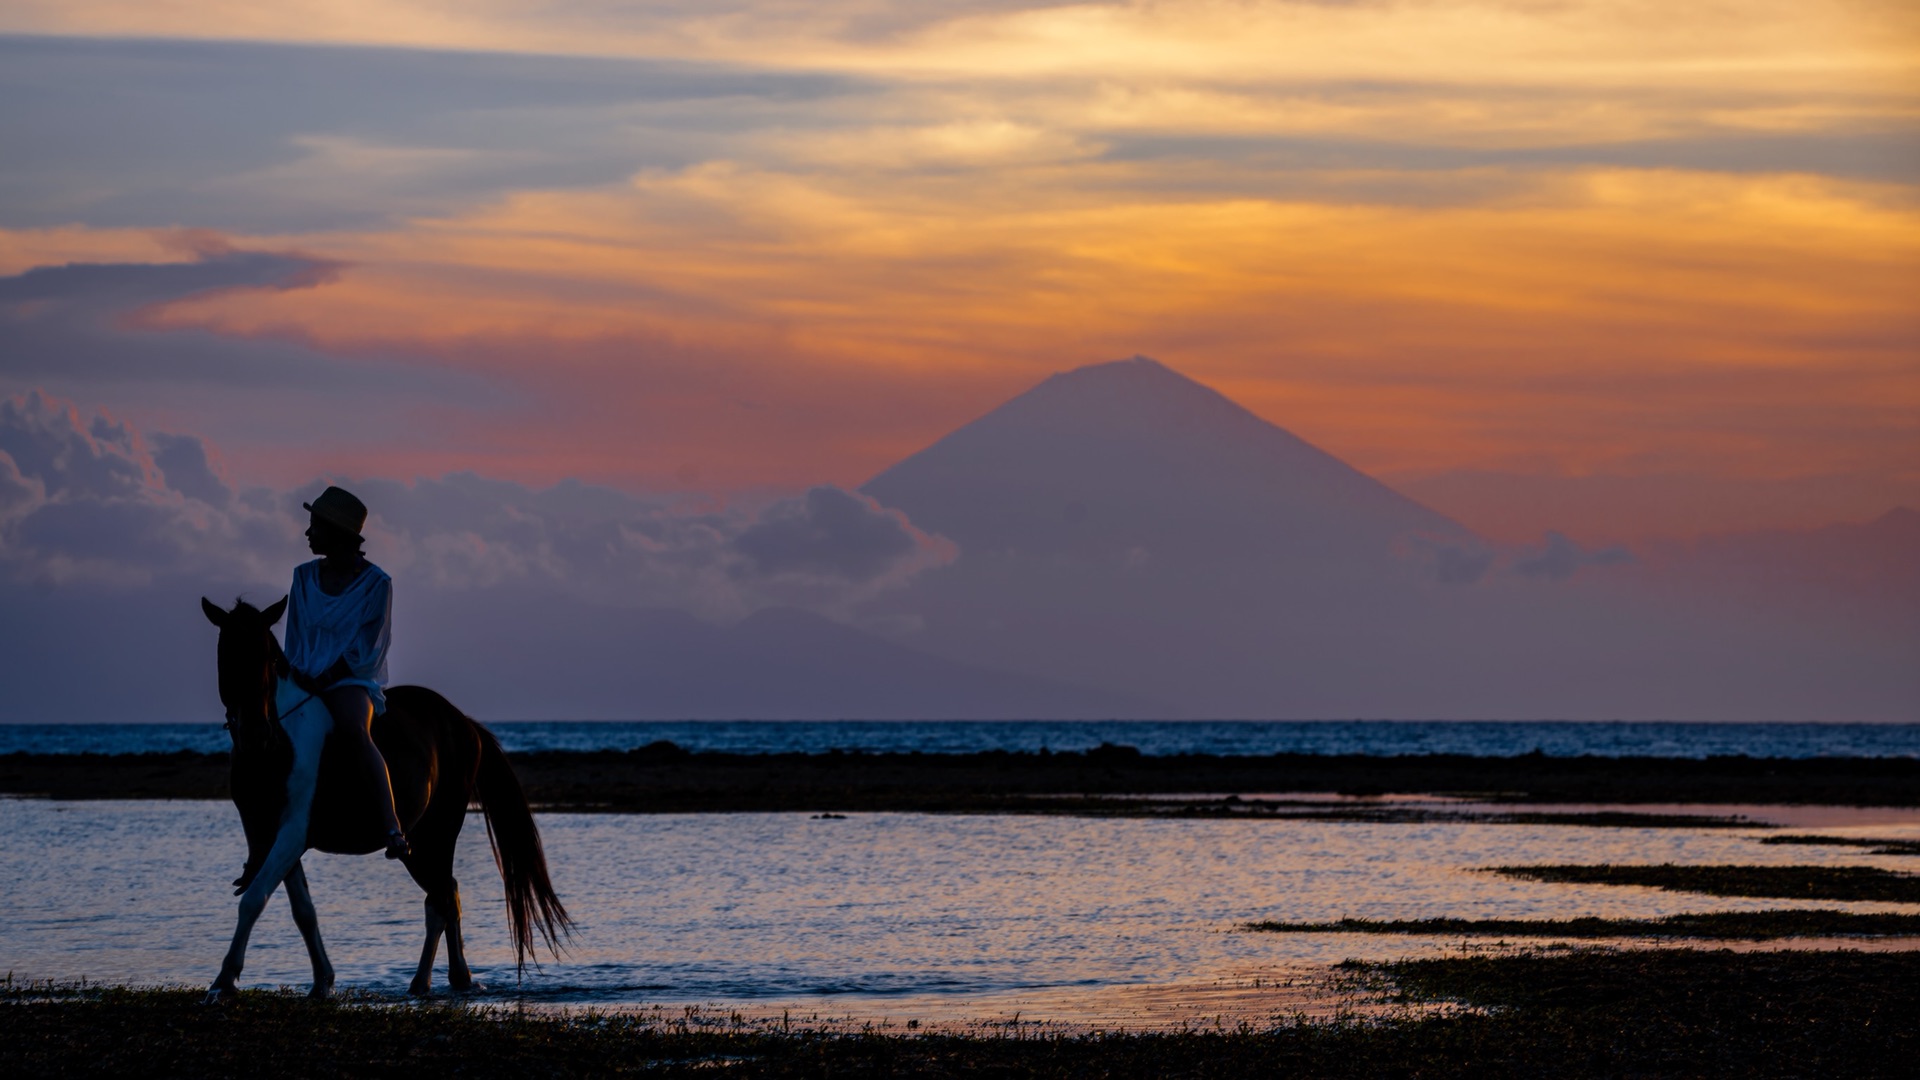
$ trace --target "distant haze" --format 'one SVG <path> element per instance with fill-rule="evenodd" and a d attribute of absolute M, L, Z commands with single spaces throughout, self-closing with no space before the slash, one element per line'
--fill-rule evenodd
<path fill-rule="evenodd" d="M 432 684 L 481 718 L 704 718 L 1336 717 L 1909 720 L 1920 714 L 1920 594 L 1911 552 L 1920 549 L 1920 515 L 1904 509 L 1867 523 L 1632 548 L 1592 548 L 1555 533 L 1521 546 L 1490 542 L 1156 361 L 1138 357 L 1058 374 L 879 474 L 857 492 L 824 483 L 798 495 L 732 505 L 643 498 L 575 483 L 540 489 L 458 473 L 435 481 L 348 480 L 374 508 L 368 553 L 396 576 L 395 680 Z M 0 404 L 0 518 L 4 523 L 0 680 L 10 689 L 0 720 L 214 720 L 212 635 L 197 597 L 276 599 L 301 551 L 299 502 L 322 482 L 287 491 L 231 486 L 213 465 L 219 449 L 196 437 L 154 433 L 36 395 Z"/>

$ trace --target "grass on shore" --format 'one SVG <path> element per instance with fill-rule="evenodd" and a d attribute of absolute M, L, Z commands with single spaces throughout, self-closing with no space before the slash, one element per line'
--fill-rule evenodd
<path fill-rule="evenodd" d="M 1551 882 L 1637 886 L 1732 897 L 1920 903 L 1920 876 L 1861 866 L 1816 867 L 1810 866 L 1693 865 L 1666 864 L 1650 865 L 1590 865 L 1491 866 L 1487 871 L 1517 878 Z"/>
<path fill-rule="evenodd" d="M 1262 1029 L 996 1038 L 868 1033 L 785 1032 L 772 1028 L 714 1031 L 647 1017 L 485 1011 L 446 1005 L 310 1003 L 292 995 L 248 993 L 226 1007 L 205 1007 L 191 991 L 113 990 L 60 994 L 41 988 L 0 991 L 0 1071 L 15 1076 L 294 1077 L 352 1075 L 572 1076 L 609 1075 L 788 1077 L 897 1076 L 1081 1077 L 1398 1076 L 1412 1077 L 1905 1075 L 1920 1047 L 1920 953 L 1631 951 L 1579 950 L 1342 965 L 1355 987 L 1398 1002 L 1462 1002 L 1471 1008 L 1409 1014 L 1388 1020 L 1282 1021 Z"/>
<path fill-rule="evenodd" d="M 1861 914 L 1828 910 L 1772 910 L 1768 911 L 1680 914 L 1654 919 L 1616 919 L 1593 917 L 1566 919 L 1460 919 L 1380 920 L 1345 918 L 1323 923 L 1262 921 L 1245 924 L 1245 929 L 1259 932 L 1578 938 L 1676 938 L 1710 940 L 1771 940 L 1794 937 L 1889 937 L 1920 936 L 1920 914 Z"/>

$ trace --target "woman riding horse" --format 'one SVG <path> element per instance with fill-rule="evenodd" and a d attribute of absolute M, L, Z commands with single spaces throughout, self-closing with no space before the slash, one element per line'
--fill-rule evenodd
<path fill-rule="evenodd" d="M 390 640 L 392 579 L 361 552 L 367 509 L 360 499 L 333 485 L 312 502 L 303 504 L 311 519 L 305 534 L 311 551 L 321 558 L 296 567 L 289 599 L 284 648 L 292 680 L 307 692 L 319 696 L 333 717 L 334 730 L 350 740 L 368 775 L 387 828 L 386 858 L 401 859 L 411 851 L 396 810 L 388 767 L 371 735 L 373 718 L 386 712 L 387 653 Z"/>

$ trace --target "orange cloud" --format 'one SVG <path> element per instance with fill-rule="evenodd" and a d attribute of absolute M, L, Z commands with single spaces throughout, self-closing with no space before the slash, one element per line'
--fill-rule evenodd
<path fill-rule="evenodd" d="M 1911 482 L 1920 394 L 1912 297 L 1920 286 L 1920 216 L 1898 188 L 1801 177 L 1583 170 L 1497 180 L 1485 201 L 1428 208 L 1233 198 L 1207 201 L 1141 194 L 1098 202 L 1048 168 L 965 191 L 941 177 L 888 186 L 863 176 L 812 177 L 718 166 L 638 178 L 622 190 L 520 195 L 484 212 L 376 236 L 331 238 L 323 250 L 357 268 L 326 288 L 177 304 L 163 319 L 237 335 L 296 335 L 328 349 L 475 365 L 582 409 L 592 402 L 649 424 L 693 414 L 726 452 L 687 446 L 682 456 L 717 461 L 708 476 L 736 486 L 794 481 L 794 470 L 851 483 L 1050 370 L 1137 351 L 1156 354 L 1369 470 L 1402 476 L 1491 468 L 1582 474 L 1680 471 L 1751 479 L 1879 468 L 1895 484 Z M 964 384 L 969 392 L 878 439 L 814 438 L 805 424 L 725 423 L 720 401 L 762 398 L 857 425 L 839 406 L 863 379 L 890 386 Z"/>
<path fill-rule="evenodd" d="M 286 153 L 229 184 L 315 204 L 387 183 L 413 219 L 351 231 L 253 237 L 250 246 L 304 249 L 352 267 L 324 288 L 192 298 L 143 315 L 144 325 L 302 342 L 371 364 L 459 368 L 512 388 L 512 401 L 485 415 L 435 414 L 460 442 L 365 448 L 368 469 L 402 455 L 419 471 L 474 466 L 533 482 L 569 475 L 633 484 L 727 489 L 857 481 L 1054 370 L 1135 353 L 1155 354 L 1361 467 L 1409 484 L 1460 471 L 1574 477 L 1701 477 L 1794 490 L 1780 520 L 1815 511 L 1808 478 L 1845 476 L 1858 517 L 1920 494 L 1920 209 L 1911 180 L 1890 167 L 1920 120 L 1920 16 L 1892 0 L 1687 6 L 1641 2 L 1140 3 L 916 12 L 863 3 L 607 6 L 413 3 L 237 5 L 21 2 L 0 18 L 13 31 L 338 43 L 714 61 L 753 71 L 826 73 L 858 86 L 721 122 L 678 99 L 594 106 L 622 139 L 675 126 L 702 136 L 686 167 L 639 168 L 621 185 L 476 182 L 437 204 L 434 183 L 516 153 L 513 144 L 403 145 L 373 127 L 284 132 Z M 81 227 L 0 233 L 0 273 L 67 259 L 149 261 L 189 257 L 180 238 Z M 1627 502 L 1617 512 L 1652 530 L 1677 518 Z"/>

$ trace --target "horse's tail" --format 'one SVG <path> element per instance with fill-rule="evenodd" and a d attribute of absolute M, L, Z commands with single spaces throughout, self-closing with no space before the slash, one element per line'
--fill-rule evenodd
<path fill-rule="evenodd" d="M 537 930 L 550 952 L 557 956 L 562 939 L 571 937 L 573 922 L 553 890 L 540 836 L 522 787 L 495 736 L 477 723 L 473 725 L 481 745 L 477 792 L 496 863 L 503 880 L 512 936 L 515 945 L 517 970 L 522 971 L 534 950 L 534 935 Z"/>

